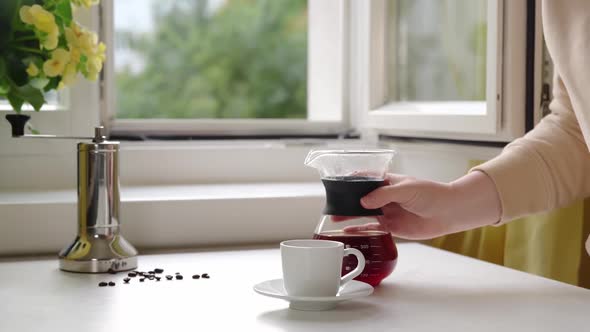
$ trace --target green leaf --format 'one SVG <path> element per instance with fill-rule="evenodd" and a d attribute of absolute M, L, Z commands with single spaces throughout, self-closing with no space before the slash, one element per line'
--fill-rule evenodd
<path fill-rule="evenodd" d="M 58 16 L 63 20 L 64 24 L 64 25 L 69 27 L 72 20 L 72 8 L 69 0 L 63 0 L 58 2 L 57 3 L 55 13 Z"/>
<path fill-rule="evenodd" d="M 60 81 L 61 80 L 57 77 L 54 77 L 50 79 L 48 84 L 44 87 L 43 91 L 48 92 L 48 91 L 56 89 Z"/>
<path fill-rule="evenodd" d="M 33 87 L 37 89 L 41 90 L 49 83 L 49 79 L 48 78 L 40 77 L 39 78 L 35 78 L 30 81 L 29 84 Z"/>
<path fill-rule="evenodd" d="M 9 90 L 6 96 L 11 106 L 16 113 L 20 113 L 24 100 L 18 96 L 11 90 Z"/>
<path fill-rule="evenodd" d="M 1 76 L 0 77 L 0 96 L 5 96 L 8 92 L 10 88 L 10 87 L 7 81 Z"/>
<path fill-rule="evenodd" d="M 11 94 L 32 105 L 35 110 L 39 111 L 42 106 L 45 102 L 44 96 L 40 90 L 33 87 L 27 84 L 28 85 L 20 86 L 12 85 L 9 94 Z M 16 111 L 17 108 L 11 102 L 11 104 Z M 22 100 L 18 108 L 20 111 L 20 106 L 22 106 Z M 17 101 L 18 103 L 18 99 L 14 99 Z"/>

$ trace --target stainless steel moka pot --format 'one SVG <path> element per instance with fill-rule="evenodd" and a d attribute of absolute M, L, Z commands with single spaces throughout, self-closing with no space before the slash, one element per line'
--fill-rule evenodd
<path fill-rule="evenodd" d="M 49 135 L 24 135 L 24 128 L 28 115 L 6 115 L 13 128 L 13 137 L 48 138 L 68 138 L 91 139 L 91 142 L 80 142 L 77 147 L 78 185 L 78 229 L 76 239 L 59 253 L 59 266 L 61 270 L 73 272 L 96 273 L 130 270 L 137 268 L 137 250 L 120 233 L 119 207 L 120 203 L 119 188 L 119 142 L 107 141 L 104 127 L 96 127 L 94 137 L 72 137 Z"/>

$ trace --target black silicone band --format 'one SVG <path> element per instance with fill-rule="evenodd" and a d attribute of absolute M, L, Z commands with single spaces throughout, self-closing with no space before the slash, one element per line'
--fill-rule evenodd
<path fill-rule="evenodd" d="M 360 199 L 366 195 L 384 184 L 384 180 L 367 178 L 324 178 L 322 181 L 324 185 L 326 193 L 326 205 L 323 212 L 325 215 L 348 216 L 375 216 L 383 214 L 381 209 L 366 209 L 360 204 Z"/>

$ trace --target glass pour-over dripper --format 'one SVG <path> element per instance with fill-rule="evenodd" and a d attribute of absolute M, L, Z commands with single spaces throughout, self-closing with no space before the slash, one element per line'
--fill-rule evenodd
<path fill-rule="evenodd" d="M 314 233 L 314 238 L 338 241 L 344 243 L 346 247 L 352 247 L 360 250 L 366 258 L 366 263 L 363 272 L 355 279 L 375 286 L 392 273 L 397 261 L 397 250 L 392 237 L 388 232 L 377 230 L 366 230 L 362 231 L 354 230 L 354 226 L 360 226 L 376 222 L 375 216 L 382 215 L 382 211 L 378 209 L 365 209 L 360 203 L 361 198 L 372 191 L 385 184 L 385 176 L 395 153 L 393 150 L 375 149 L 377 150 L 315 150 L 310 152 L 306 158 L 305 165 L 316 168 L 319 172 L 326 191 L 326 205 L 319 223 Z M 343 261 L 342 274 L 346 274 L 357 266 L 356 257 L 346 256 Z"/>

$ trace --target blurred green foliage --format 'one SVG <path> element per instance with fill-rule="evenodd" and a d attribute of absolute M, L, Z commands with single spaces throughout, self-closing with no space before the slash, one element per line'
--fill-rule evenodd
<path fill-rule="evenodd" d="M 141 71 L 135 73 L 130 67 L 119 69 L 116 74 L 117 98 L 117 118 L 306 118 L 307 92 L 307 0 L 229 0 L 212 12 L 209 0 L 176 0 L 172 2 L 154 2 L 154 32 L 139 34 L 132 31 L 116 31 L 117 42 L 142 55 L 145 65 Z"/>

